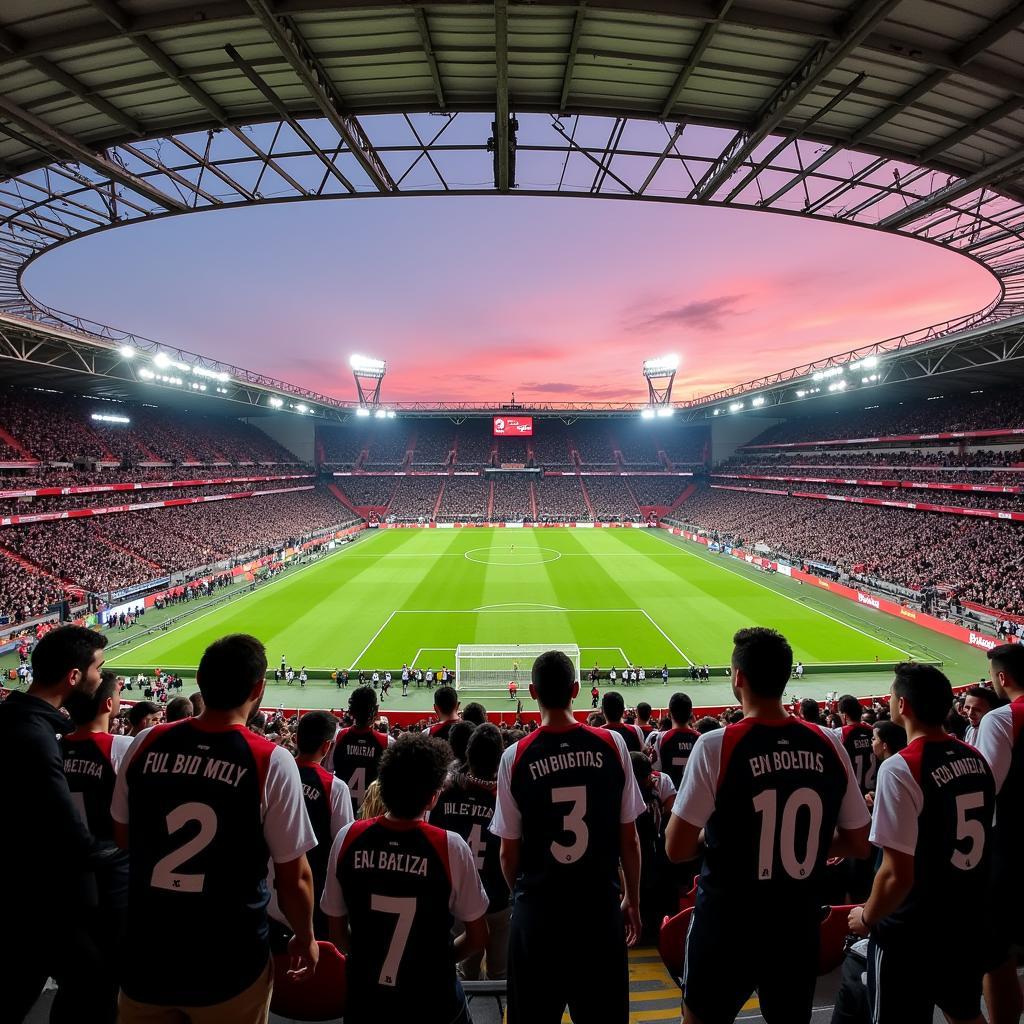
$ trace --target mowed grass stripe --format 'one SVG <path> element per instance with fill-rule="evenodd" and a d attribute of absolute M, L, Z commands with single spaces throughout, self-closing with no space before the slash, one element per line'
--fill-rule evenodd
<path fill-rule="evenodd" d="M 698 663 L 723 664 L 728 660 L 734 630 L 752 624 L 776 626 L 789 636 L 797 657 L 807 663 L 902 659 L 897 649 L 699 557 L 642 530 L 383 530 L 311 567 L 145 643 L 137 652 L 112 652 L 111 663 L 194 666 L 210 641 L 231 631 L 252 632 L 267 644 L 272 667 L 284 654 L 293 666 L 350 666 L 361 656 L 366 667 L 396 667 L 423 648 L 454 649 L 458 643 L 576 642 L 581 648 L 622 648 L 630 658 L 648 667 L 683 664 L 673 644 Z M 617 650 L 600 659 L 603 668 L 619 661 Z M 439 609 L 441 614 L 417 615 L 409 613 Z M 514 605 L 502 616 L 497 606 Z"/>

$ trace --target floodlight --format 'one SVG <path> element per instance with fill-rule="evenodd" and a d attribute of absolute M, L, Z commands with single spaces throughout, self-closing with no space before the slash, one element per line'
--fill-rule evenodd
<path fill-rule="evenodd" d="M 804 398 L 807 394 L 807 390 L 797 390 L 795 393 L 797 398 Z"/>
<path fill-rule="evenodd" d="M 383 409 L 377 409 L 374 414 L 375 418 L 382 419 L 387 417 L 387 411 Z"/>
<path fill-rule="evenodd" d="M 828 392 L 840 392 L 846 389 L 847 385 L 847 381 L 843 380 L 842 381 L 838 381 L 828 385 Z"/>
<path fill-rule="evenodd" d="M 815 372 L 812 376 L 813 381 L 820 381 L 840 376 L 842 376 L 845 372 L 843 367 L 834 367 L 826 370 Z"/>
<path fill-rule="evenodd" d="M 382 381 L 387 373 L 387 361 L 355 354 L 350 357 L 350 365 L 356 385 L 359 405 L 375 407 L 379 404 Z"/>
<path fill-rule="evenodd" d="M 381 360 L 356 354 L 350 357 L 350 367 L 355 371 L 362 375 L 371 376 L 378 375 L 383 376 L 386 371 L 386 362 Z"/>
<path fill-rule="evenodd" d="M 662 357 L 645 360 L 643 367 L 644 375 L 658 375 L 677 370 L 679 363 L 679 357 L 673 354 Z"/>
<path fill-rule="evenodd" d="M 643 364 L 643 374 L 648 385 L 649 403 L 650 407 L 669 406 L 671 402 L 671 391 L 679 360 L 677 355 L 666 356 L 647 359 Z"/>
<path fill-rule="evenodd" d="M 138 371 L 141 378 L 147 380 L 154 380 L 157 375 L 147 368 L 142 368 Z"/>
<path fill-rule="evenodd" d="M 759 407 L 764 405 L 766 400 L 762 395 L 753 399 L 751 403 L 753 407 Z"/>
<path fill-rule="evenodd" d="M 370 417 L 371 413 L 369 409 L 365 407 L 361 406 L 356 409 L 356 417 Z"/>
<path fill-rule="evenodd" d="M 655 410 L 650 407 L 646 407 L 641 410 L 640 416 L 644 419 L 653 419 L 655 416 Z"/>
<path fill-rule="evenodd" d="M 90 419 L 97 421 L 122 424 L 130 423 L 130 418 L 126 416 L 112 414 L 92 413 Z"/>
<path fill-rule="evenodd" d="M 388 410 L 387 413 L 387 418 L 392 419 L 396 418 L 396 414 L 394 410 Z"/>
<path fill-rule="evenodd" d="M 225 382 L 230 379 L 228 374 L 224 372 L 209 370 L 203 367 L 195 366 L 192 369 L 192 373 L 198 376 Z"/>
<path fill-rule="evenodd" d="M 733 413 L 740 411 L 744 408 L 744 403 L 740 401 L 741 402 L 736 402 L 730 403 L 729 407 L 729 411 Z"/>
<path fill-rule="evenodd" d="M 282 398 L 271 396 L 268 401 L 270 406 L 274 408 L 281 408 L 284 404 Z"/>
<path fill-rule="evenodd" d="M 161 368 L 165 368 L 170 365 L 171 359 L 163 352 L 158 352 L 153 359 L 155 365 Z"/>
<path fill-rule="evenodd" d="M 721 410 L 720 408 L 715 408 L 713 411 L 713 415 L 716 416 L 720 415 Z"/>
<path fill-rule="evenodd" d="M 674 416 L 674 408 L 670 406 L 662 406 L 657 409 L 656 413 L 659 418 L 668 418 Z"/>
<path fill-rule="evenodd" d="M 304 414 L 308 411 L 308 407 L 304 403 L 299 403 L 295 405 L 295 410 L 300 413 Z"/>
<path fill-rule="evenodd" d="M 136 349 L 130 345 L 120 346 L 119 353 L 124 359 L 130 359 L 134 357 L 136 353 Z"/>

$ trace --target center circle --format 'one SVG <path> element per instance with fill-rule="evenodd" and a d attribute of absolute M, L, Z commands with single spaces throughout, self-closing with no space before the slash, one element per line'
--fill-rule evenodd
<path fill-rule="evenodd" d="M 470 561 L 485 565 L 506 566 L 512 567 L 516 566 L 537 565 L 555 561 L 562 557 L 562 552 L 544 547 L 533 547 L 518 551 L 487 547 L 480 547 L 465 552 L 464 557 Z M 484 557 L 477 557 L 482 553 Z"/>

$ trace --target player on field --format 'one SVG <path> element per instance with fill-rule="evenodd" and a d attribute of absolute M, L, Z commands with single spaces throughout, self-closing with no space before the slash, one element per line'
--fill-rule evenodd
<path fill-rule="evenodd" d="M 694 860 L 703 846 L 704 860 L 687 941 L 684 974 L 684 1024 L 718 1024 L 733 1021 L 754 989 L 758 988 L 761 1012 L 768 1024 L 805 1024 L 810 1020 L 815 988 L 823 873 L 829 856 L 866 856 L 869 815 L 841 742 L 829 731 L 788 715 L 781 701 L 792 667 L 792 650 L 785 638 L 773 630 L 757 628 L 736 632 L 732 660 L 734 696 L 745 712 L 742 721 L 702 735 L 692 749 L 666 832 L 666 853 L 673 862 Z"/>
<path fill-rule="evenodd" d="M 693 707 L 691 698 L 684 693 L 678 692 L 672 695 L 669 702 L 669 712 L 672 722 L 672 727 L 669 731 L 657 734 L 651 749 L 653 754 L 652 761 L 654 767 L 668 776 L 677 790 L 681 784 L 689 757 L 700 734 L 692 727 Z"/>
<path fill-rule="evenodd" d="M 454 688 L 446 685 L 438 688 L 434 693 L 434 710 L 439 720 L 434 724 L 430 726 L 429 735 L 446 741 L 453 724 L 459 720 L 458 713 L 460 703 L 457 692 Z"/>
<path fill-rule="evenodd" d="M 986 931 L 984 895 L 989 879 L 995 786 L 991 770 L 978 751 L 945 733 L 943 725 L 954 701 L 949 680 L 934 666 L 904 662 L 896 667 L 890 703 L 891 718 L 907 730 L 908 746 L 882 763 L 878 773 L 870 841 L 882 850 L 882 861 L 867 902 L 850 912 L 849 927 L 858 935 L 871 937 L 868 949 L 868 992 L 873 1024 L 915 1024 L 932 1021 L 936 1005 L 953 1024 L 983 1024 L 980 1012 Z M 949 901 L 966 892 L 978 897 L 957 900 L 955 927 L 950 927 Z"/>
<path fill-rule="evenodd" d="M 207 706 L 200 717 L 154 727 L 138 735 L 124 758 L 115 786 L 112 810 L 118 842 L 130 852 L 131 864 L 127 936 L 121 961 L 120 1024 L 190 1021 L 246 1024 L 267 1019 L 273 979 L 267 913 L 267 858 L 273 859 L 278 902 L 294 934 L 289 944 L 294 973 L 301 978 L 314 970 L 319 951 L 312 932 L 313 884 L 305 853 L 317 843 L 305 811 L 298 768 L 288 751 L 253 733 L 245 725 L 263 696 L 267 666 L 264 646 L 253 637 L 235 633 L 208 646 L 197 669 L 197 680 Z M 188 970 L 154 970 L 154 950 L 188 955 Z"/>
<path fill-rule="evenodd" d="M 331 764 L 334 774 L 347 784 L 355 813 L 358 814 L 366 789 L 377 777 L 379 764 L 384 751 L 395 741 L 390 735 L 379 732 L 372 727 L 378 708 L 377 694 L 370 686 L 360 686 L 353 691 L 349 699 L 349 711 L 354 722 L 352 726 L 340 730 L 335 741 Z"/>
<path fill-rule="evenodd" d="M 378 782 L 386 815 L 356 822 L 340 831 L 332 847 L 322 908 L 330 920 L 332 939 L 347 955 L 348 996 L 344 1024 L 380 1024 L 384 1022 L 415 1022 L 419 1024 L 470 1024 L 468 1004 L 456 974 L 455 963 L 485 946 L 488 899 L 478 875 L 472 851 L 459 835 L 425 823 L 425 817 L 436 804 L 446 778 L 450 751 L 446 744 L 420 733 L 404 735 L 382 758 Z M 462 922 L 465 930 L 452 942 L 453 920 Z"/>
<path fill-rule="evenodd" d="M 1003 644 L 988 652 L 991 678 L 997 694 L 1011 702 L 985 714 L 978 727 L 977 746 L 992 768 L 997 795 L 990 902 L 992 921 L 985 985 L 985 996 L 992 1024 L 1008 1024 L 1019 1020 L 1022 1010 L 1021 992 L 1017 977 L 1018 949 L 1024 945 L 1024 898 L 1021 894 L 1021 868 L 1024 863 L 1024 822 L 1021 817 L 1024 806 L 1024 644 Z"/>
<path fill-rule="evenodd" d="M 606 720 L 604 729 L 614 732 L 622 738 L 629 753 L 642 751 L 645 744 L 645 737 L 639 726 L 622 723 L 622 719 L 625 712 L 625 703 L 620 693 L 613 691 L 609 691 L 601 698 L 601 708 Z"/>
<path fill-rule="evenodd" d="M 547 651 L 533 663 L 530 694 L 539 704 L 542 726 L 504 751 L 498 774 L 498 804 L 490 829 L 501 838 L 501 862 L 504 875 L 515 896 L 509 949 L 508 1024 L 558 1024 L 567 1005 L 575 1024 L 624 1024 L 630 1015 L 626 944 L 634 944 L 640 935 L 639 893 L 640 849 L 634 820 L 646 809 L 635 780 L 625 743 L 617 733 L 582 725 L 574 719 L 570 706 L 580 690 L 573 664 L 563 652 Z M 620 861 L 626 892 L 620 889 Z"/>
<path fill-rule="evenodd" d="M 327 920 L 319 906 L 327 875 L 327 863 L 334 838 L 343 827 L 355 819 L 349 788 L 344 781 L 322 767 L 322 763 L 332 748 L 338 729 L 338 721 L 329 711 L 310 711 L 300 718 L 295 733 L 297 752 L 296 757 L 306 810 L 318 844 L 306 854 L 313 875 L 314 893 L 314 931 L 317 939 L 329 940 Z M 283 923 L 280 911 L 272 897 L 270 914 Z"/>

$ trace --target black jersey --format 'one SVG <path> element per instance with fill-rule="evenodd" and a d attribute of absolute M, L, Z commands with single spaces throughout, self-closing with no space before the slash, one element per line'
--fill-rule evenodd
<path fill-rule="evenodd" d="M 874 807 L 872 843 L 914 856 L 914 884 L 900 908 L 874 925 L 875 936 L 883 946 L 905 940 L 914 943 L 932 940 L 936 934 L 944 934 L 944 941 L 979 942 L 983 899 L 969 899 L 958 904 L 956 936 L 947 934 L 948 902 L 956 893 L 983 892 L 989 876 L 995 788 L 991 769 L 977 750 L 951 737 L 934 740 L 917 739 L 881 765 Z"/>
<path fill-rule="evenodd" d="M 500 836 L 521 839 L 520 873 L 516 885 L 517 898 L 534 898 L 543 902 L 572 903 L 584 898 L 595 899 L 619 893 L 620 820 L 633 821 L 644 808 L 623 743 L 608 729 L 577 725 L 562 729 L 541 727 L 505 751 L 499 773 L 498 807 L 492 829 Z"/>
<path fill-rule="evenodd" d="M 353 726 L 340 730 L 336 739 L 332 758 L 334 774 L 347 783 L 351 794 L 354 812 L 358 813 L 367 788 L 377 777 L 380 760 L 390 741 L 390 737 L 371 728 Z"/>
<path fill-rule="evenodd" d="M 326 937 L 325 922 L 320 919 L 319 900 L 324 889 L 328 861 L 333 840 L 332 826 L 332 788 L 337 781 L 335 776 L 318 765 L 299 765 L 298 770 L 302 785 L 304 805 L 317 842 L 317 846 L 307 852 L 307 859 L 313 874 L 315 899 L 314 914 L 318 928 L 318 938 L 321 933 Z"/>
<path fill-rule="evenodd" d="M 450 720 L 443 722 L 435 723 L 429 727 L 429 735 L 435 738 L 448 741 L 451 728 L 455 724 L 454 720 Z"/>
<path fill-rule="evenodd" d="M 473 854 L 475 863 L 489 900 L 488 913 L 493 913 L 508 907 L 510 896 L 500 865 L 500 838 L 489 829 L 496 805 L 496 784 L 477 781 L 470 776 L 458 775 L 443 791 L 430 817 L 431 824 L 460 835 L 468 844 Z"/>
<path fill-rule="evenodd" d="M 840 734 L 844 748 L 849 756 L 854 770 L 854 774 L 862 793 L 874 792 L 878 766 L 878 761 L 872 749 L 873 728 L 865 723 L 856 723 L 841 727 Z"/>
<path fill-rule="evenodd" d="M 197 718 L 152 728 L 138 739 L 129 752 L 115 789 L 114 818 L 129 825 L 130 847 L 129 921 L 122 978 L 124 991 L 134 999 L 158 1004 L 207 1006 L 232 997 L 254 982 L 266 967 L 269 956 L 266 879 L 269 859 L 288 862 L 312 846 L 311 831 L 303 807 L 295 762 L 285 750 L 239 725 L 221 732 L 206 729 Z M 166 952 L 189 957 L 188 971 L 153 970 L 154 958 Z"/>
<path fill-rule="evenodd" d="M 680 803 L 699 776 L 705 780 L 714 806 L 704 825 L 706 851 L 700 883 L 700 898 L 718 900 L 731 906 L 766 907 L 806 913 L 820 906 L 822 878 L 830 844 L 849 792 L 857 802 L 858 826 L 867 825 L 868 814 L 836 739 L 817 726 L 795 718 L 767 721 L 749 718 L 702 737 L 689 759 L 685 781 L 674 811 L 692 821 Z"/>
<path fill-rule="evenodd" d="M 1020 812 L 1024 804 L 1024 698 L 1017 698 L 1011 703 L 991 711 L 983 718 L 978 737 L 978 748 L 993 769 L 998 790 L 993 851 L 994 880 L 998 886 L 1007 886 L 1006 893 L 1020 889 L 1015 880 L 1020 867 L 1024 860 L 1024 815 Z"/>
<path fill-rule="evenodd" d="M 639 727 L 620 722 L 607 722 L 602 728 L 616 733 L 621 736 L 629 752 L 641 752 L 643 749 L 644 741 L 641 737 Z"/>
<path fill-rule="evenodd" d="M 464 917 L 474 921 L 486 911 L 486 901 L 470 855 L 460 837 L 422 822 L 396 821 L 384 817 L 357 821 L 339 835 L 324 905 L 328 913 L 339 910 L 347 917 L 352 939 L 347 967 L 348 995 L 346 1021 L 451 1021 L 461 1004 L 458 1000 L 452 944 L 453 912 L 464 902 Z"/>
<path fill-rule="evenodd" d="M 678 791 L 681 784 L 688 760 L 694 745 L 701 735 L 693 729 L 675 727 L 662 735 L 657 743 L 657 762 L 659 769 L 669 776 Z"/>
<path fill-rule="evenodd" d="M 131 741 L 128 737 L 116 737 L 109 733 L 79 730 L 61 737 L 64 771 L 72 796 L 90 832 L 99 840 L 113 841 L 113 824 L 111 809 L 116 772 L 122 754 Z"/>

